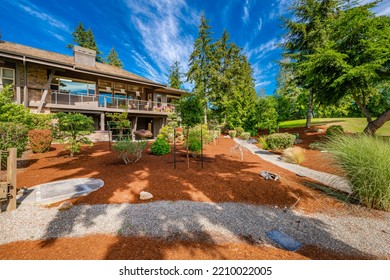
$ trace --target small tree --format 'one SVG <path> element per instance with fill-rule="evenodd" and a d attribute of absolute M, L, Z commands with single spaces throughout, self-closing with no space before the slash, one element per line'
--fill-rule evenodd
<path fill-rule="evenodd" d="M 65 150 L 70 150 L 70 156 L 74 156 L 75 153 L 79 153 L 82 144 L 87 144 L 92 145 L 92 142 L 85 136 L 91 134 L 94 130 L 94 122 L 92 118 L 82 114 L 78 113 L 64 113 L 62 112 L 57 114 L 58 121 L 55 132 L 55 138 L 62 142 L 66 143 Z"/>
<path fill-rule="evenodd" d="M 200 99 L 197 95 L 190 94 L 185 96 L 180 99 L 178 108 L 180 119 L 181 117 L 181 122 L 187 130 L 187 135 L 189 135 L 189 129 L 202 122 L 202 111 L 203 111 Z M 186 143 L 187 163 L 189 169 L 189 159 L 188 140 L 187 136 Z"/>
<path fill-rule="evenodd" d="M 119 157 L 123 160 L 125 164 L 132 163 L 134 163 L 141 159 L 143 150 L 145 149 L 147 145 L 147 141 L 145 140 L 133 141 L 130 139 L 125 139 L 117 142 L 113 145 L 115 151 L 119 152 Z"/>
<path fill-rule="evenodd" d="M 130 130 L 131 126 L 131 123 L 129 119 L 128 118 L 128 113 L 125 111 L 124 111 L 120 113 L 108 113 L 107 116 L 111 118 L 114 126 L 113 128 L 115 128 L 119 130 L 119 139 L 121 140 L 123 137 L 123 133 L 126 129 Z"/>
<path fill-rule="evenodd" d="M 123 64 L 121 60 L 119 58 L 118 54 L 114 48 L 112 48 L 107 56 L 106 60 L 107 64 L 115 66 L 121 68 L 123 68 Z"/>

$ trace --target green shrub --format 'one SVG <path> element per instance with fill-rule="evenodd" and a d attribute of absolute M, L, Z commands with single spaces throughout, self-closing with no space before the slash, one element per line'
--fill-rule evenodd
<path fill-rule="evenodd" d="M 265 136 L 260 136 L 258 139 L 259 144 L 260 148 L 264 150 L 268 150 L 269 148 L 267 143 L 266 138 Z"/>
<path fill-rule="evenodd" d="M 288 148 L 293 146 L 295 141 L 295 136 L 291 134 L 285 133 L 275 133 L 269 135 L 265 138 L 268 147 L 273 150 L 284 149 Z"/>
<path fill-rule="evenodd" d="M 232 139 L 236 137 L 237 133 L 236 130 L 229 130 L 228 133 L 229 135 Z"/>
<path fill-rule="evenodd" d="M 382 138 L 371 137 L 364 135 L 356 135 L 352 136 L 348 135 L 338 134 L 328 140 L 325 147 L 336 160 L 344 172 L 351 185 L 353 194 L 362 204 L 373 208 L 385 210 L 390 210 L 390 143 Z"/>
<path fill-rule="evenodd" d="M 17 157 L 21 157 L 23 152 L 24 152 L 28 142 L 28 130 L 26 126 L 22 124 L 4 122 L 0 122 L 0 150 L 6 150 L 9 148 L 17 148 Z"/>
<path fill-rule="evenodd" d="M 119 153 L 119 157 L 123 160 L 125 164 L 138 161 L 142 156 L 142 153 L 144 149 L 145 149 L 147 145 L 147 141 L 145 140 L 132 141 L 131 139 L 124 139 L 120 141 L 118 141 L 113 145 L 114 151 L 115 149 Z"/>
<path fill-rule="evenodd" d="M 188 150 L 193 153 L 197 153 L 197 152 L 201 151 L 201 142 L 199 138 L 197 137 L 189 137 L 188 140 Z"/>
<path fill-rule="evenodd" d="M 249 140 L 250 137 L 250 133 L 248 132 L 242 132 L 241 134 L 241 138 L 244 140 Z"/>
<path fill-rule="evenodd" d="M 344 131 L 343 127 L 340 125 L 333 125 L 329 127 L 328 127 L 326 131 L 326 135 L 330 136 L 331 137 L 338 134 L 342 134 Z"/>
<path fill-rule="evenodd" d="M 171 149 L 171 147 L 168 141 L 164 138 L 157 138 L 157 140 L 153 143 L 151 147 L 151 151 L 153 155 L 164 155 L 170 153 Z"/>
<path fill-rule="evenodd" d="M 49 150 L 53 139 L 51 130 L 43 129 L 32 129 L 34 130 L 30 130 L 28 134 L 28 138 L 31 150 L 35 153 L 43 153 Z"/>
<path fill-rule="evenodd" d="M 56 139 L 61 142 L 66 143 L 65 150 L 70 150 L 70 156 L 74 156 L 75 153 L 79 153 L 81 149 L 82 144 L 87 144 L 92 145 L 92 142 L 86 136 L 90 134 L 94 131 L 94 122 L 92 118 L 82 114 L 78 113 L 65 113 L 61 112 L 56 115 L 58 122 L 55 127 L 54 134 Z"/>
<path fill-rule="evenodd" d="M 52 128 L 52 121 L 55 116 L 54 114 L 31 114 L 30 117 L 30 123 L 29 127 L 32 129 L 38 129 L 47 130 Z"/>
<path fill-rule="evenodd" d="M 172 126 L 167 125 L 163 126 L 160 130 L 160 134 L 163 135 L 165 139 L 169 141 L 173 141 L 174 133 L 174 128 Z"/>
<path fill-rule="evenodd" d="M 324 143 L 318 142 L 313 142 L 309 144 L 309 148 L 313 150 L 316 150 L 321 151 L 325 150 L 324 145 Z"/>
<path fill-rule="evenodd" d="M 244 131 L 245 130 L 241 127 L 237 127 L 235 128 L 236 132 L 236 136 L 238 137 L 239 136 L 241 136 L 241 135 Z"/>

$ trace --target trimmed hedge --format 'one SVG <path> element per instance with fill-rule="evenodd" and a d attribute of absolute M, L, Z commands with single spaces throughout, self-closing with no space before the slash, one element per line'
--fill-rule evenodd
<path fill-rule="evenodd" d="M 43 153 L 49 150 L 53 139 L 51 130 L 41 129 L 34 129 L 29 131 L 28 136 L 30 146 L 31 150 L 35 153 Z"/>
<path fill-rule="evenodd" d="M 330 136 L 331 137 L 335 135 L 342 134 L 344 131 L 343 127 L 340 125 L 333 125 L 329 127 L 328 127 L 326 131 L 326 135 Z"/>
<path fill-rule="evenodd" d="M 276 150 L 281 149 L 285 149 L 293 146 L 296 138 L 294 135 L 286 133 L 275 133 L 267 136 L 265 140 L 267 145 L 269 149 Z"/>

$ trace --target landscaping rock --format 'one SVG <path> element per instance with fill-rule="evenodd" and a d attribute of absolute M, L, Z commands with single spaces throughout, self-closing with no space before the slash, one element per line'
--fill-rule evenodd
<path fill-rule="evenodd" d="M 153 198 L 153 195 L 152 194 L 148 192 L 142 191 L 140 194 L 139 198 L 142 200 L 148 200 Z"/>
<path fill-rule="evenodd" d="M 142 130 L 138 130 L 134 132 L 134 136 L 135 135 L 141 138 L 149 138 L 153 137 L 152 131 L 151 133 L 149 130 L 140 129 Z"/>
<path fill-rule="evenodd" d="M 301 139 L 296 139 L 295 142 L 295 144 L 299 144 L 303 143 L 303 140 Z"/>
<path fill-rule="evenodd" d="M 65 211 L 71 209 L 73 206 L 73 204 L 69 202 L 64 202 L 62 203 L 58 206 L 58 210 L 61 211 Z"/>
<path fill-rule="evenodd" d="M 261 171 L 260 173 L 260 177 L 261 175 L 264 179 L 268 180 L 272 180 L 277 181 L 279 179 L 279 175 L 271 173 L 272 172 L 265 171 Z"/>

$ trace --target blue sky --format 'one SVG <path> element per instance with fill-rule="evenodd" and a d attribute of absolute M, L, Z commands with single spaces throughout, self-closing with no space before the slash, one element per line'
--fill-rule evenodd
<path fill-rule="evenodd" d="M 167 84 L 170 65 L 176 60 L 180 62 L 183 72 L 188 70 L 188 59 L 198 32 L 198 27 L 201 13 L 204 12 L 212 28 L 213 38 L 219 38 L 225 28 L 230 33 L 232 41 L 242 48 L 248 57 L 254 71 L 256 90 L 265 89 L 267 94 L 273 94 L 275 87 L 278 67 L 276 62 L 280 59 L 281 51 L 278 47 L 284 32 L 280 26 L 280 16 L 286 16 L 292 0 L 215 0 L 211 1 L 191 0 L 67 0 L 60 1 L 33 0 L 0 0 L 1 15 L 0 31 L 4 40 L 60 53 L 72 55 L 72 51 L 66 48 L 67 43 L 72 43 L 72 32 L 79 22 L 93 30 L 98 47 L 106 57 L 111 48 L 114 47 L 127 70 L 160 83 Z M 373 10 L 378 14 L 390 15 L 390 0 L 385 0 Z"/>

